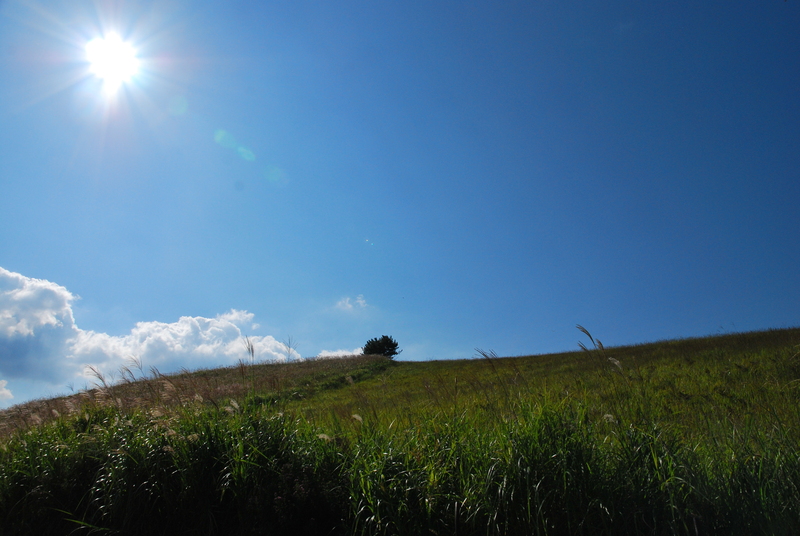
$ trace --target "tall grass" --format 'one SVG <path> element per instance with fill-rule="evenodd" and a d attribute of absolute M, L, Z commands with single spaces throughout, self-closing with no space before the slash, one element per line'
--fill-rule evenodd
<path fill-rule="evenodd" d="M 800 415 L 797 405 L 799 329 L 609 349 L 583 330 L 590 343 L 579 353 L 511 359 L 480 351 L 481 359 L 460 362 L 400 363 L 369 358 L 292 365 L 282 369 L 279 386 L 255 365 L 244 372 L 250 386 L 235 398 L 223 395 L 224 377 L 235 381 L 237 371 L 170 377 L 156 375 L 119 385 L 102 385 L 73 410 L 17 428 L 0 446 L 0 534 L 114 533 L 119 534 L 349 534 L 357 535 L 676 534 L 795 534 L 800 532 Z M 206 381 L 218 386 L 217 394 L 193 396 L 191 385 L 203 387 Z"/>

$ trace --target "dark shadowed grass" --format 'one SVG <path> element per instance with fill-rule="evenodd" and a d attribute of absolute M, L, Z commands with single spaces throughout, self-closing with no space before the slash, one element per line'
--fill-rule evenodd
<path fill-rule="evenodd" d="M 800 330 L 784 330 L 608 349 L 585 332 L 585 349 L 577 353 L 498 359 L 490 350 L 477 359 L 454 362 L 405 363 L 370 357 L 277 365 L 256 365 L 170 376 L 153 373 L 118 385 L 102 385 L 61 411 L 54 401 L 43 401 L 34 414 L 15 407 L 6 423 L 21 422 L 0 446 L 0 534 L 59 534 L 100 532 L 118 534 L 452 534 L 477 535 L 562 534 L 794 534 L 800 531 L 800 419 L 798 401 Z"/>

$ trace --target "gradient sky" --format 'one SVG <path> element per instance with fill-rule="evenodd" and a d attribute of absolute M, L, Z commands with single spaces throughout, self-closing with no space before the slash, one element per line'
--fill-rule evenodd
<path fill-rule="evenodd" d="M 369 337 L 395 336 L 407 360 L 470 358 L 477 347 L 507 356 L 577 349 L 579 323 L 608 345 L 800 325 L 800 2 L 776 0 L 727 2 L 549 1 L 164 1 L 0 0 L 0 407 L 85 386 L 85 363 L 109 374 L 134 356 L 162 371 L 233 364 L 245 356 L 242 335 L 256 341 L 257 359 L 283 359 L 289 337 L 302 357 L 356 351 Z M 85 44 L 115 31 L 136 49 L 141 71 L 115 94 L 106 94 L 87 64 Z"/>

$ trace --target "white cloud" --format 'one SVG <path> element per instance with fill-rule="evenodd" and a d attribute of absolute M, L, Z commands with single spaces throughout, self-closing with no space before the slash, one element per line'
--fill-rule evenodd
<path fill-rule="evenodd" d="M 343 298 L 337 302 L 336 307 L 341 310 L 350 311 L 358 308 L 359 309 L 367 307 L 367 303 L 363 296 L 364 295 L 358 295 L 353 302 L 350 297 Z"/>
<path fill-rule="evenodd" d="M 114 372 L 132 356 L 140 360 L 147 366 L 177 368 L 181 367 L 194 368 L 233 363 L 250 358 L 242 339 L 241 326 L 250 324 L 254 315 L 245 311 L 232 310 L 227 313 L 212 318 L 183 316 L 175 323 L 151 322 L 138 322 L 128 335 L 118 336 L 80 330 L 71 344 L 71 354 L 67 357 L 82 363 L 91 363 L 103 371 Z M 286 359 L 285 346 L 270 336 L 250 336 L 250 341 L 253 345 L 256 360 L 269 360 L 282 361 Z"/>
<path fill-rule="evenodd" d="M 71 303 L 76 298 L 66 288 L 48 281 L 26 277 L 0 267 L 0 335 L 7 337 L 32 335 L 37 329 L 46 326 L 57 328 L 70 328 L 75 324 L 72 315 Z"/>
<path fill-rule="evenodd" d="M 59 367 L 56 361 L 64 356 L 68 349 L 67 341 L 79 333 L 74 323 L 71 304 L 77 298 L 65 288 L 49 281 L 31 278 L 0 268 L 0 373 L 9 378 L 38 376 L 43 379 L 53 379 Z"/>
<path fill-rule="evenodd" d="M 31 278 L 0 268 L 0 374 L 8 379 L 67 384 L 75 377 L 84 374 L 86 365 L 92 365 L 105 374 L 115 373 L 133 357 L 139 359 L 145 367 L 155 367 L 165 373 L 185 367 L 189 369 L 233 364 L 250 357 L 243 343 L 242 326 L 253 326 L 253 314 L 246 311 L 232 310 L 212 318 L 183 316 L 173 323 L 155 322 L 138 322 L 127 335 L 117 336 L 80 329 L 74 322 L 71 303 L 77 298 L 64 287 L 48 281 Z M 289 356 L 293 358 L 301 357 L 296 351 L 287 352 L 286 346 L 270 336 L 249 336 L 257 360 L 284 361 Z M 12 397 L 11 392 L 6 388 L 7 380 L 0 380 L 0 399 Z"/>
<path fill-rule="evenodd" d="M 341 349 L 333 351 L 324 350 L 319 353 L 317 357 L 322 358 L 342 357 L 346 356 L 359 355 L 363 354 L 363 348 L 355 348 L 357 349 L 349 350 Z"/>
<path fill-rule="evenodd" d="M 0 380 L 0 400 L 5 400 L 12 399 L 13 395 L 11 391 L 6 388 L 7 382 L 6 380 Z"/>

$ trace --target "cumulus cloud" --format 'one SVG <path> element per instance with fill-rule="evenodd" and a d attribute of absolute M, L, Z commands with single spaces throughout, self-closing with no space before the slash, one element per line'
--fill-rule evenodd
<path fill-rule="evenodd" d="M 363 296 L 364 295 L 358 295 L 352 302 L 350 297 L 343 298 L 337 302 L 336 307 L 341 310 L 350 311 L 355 309 L 359 309 L 367 307 L 367 303 Z"/>
<path fill-rule="evenodd" d="M 0 400 L 4 400 L 11 399 L 13 398 L 13 394 L 10 390 L 6 388 L 7 382 L 6 380 L 0 380 Z"/>
<path fill-rule="evenodd" d="M 128 335 L 114 336 L 103 333 L 79 330 L 71 344 L 69 358 L 82 363 L 90 363 L 102 370 L 114 371 L 129 358 L 136 357 L 148 366 L 176 368 L 180 367 L 195 368 L 236 362 L 241 359 L 247 360 L 249 355 L 242 339 L 242 326 L 249 325 L 255 315 L 245 311 L 232 310 L 212 318 L 184 316 L 174 323 L 154 322 L 138 322 Z M 251 336 L 256 360 L 284 361 L 287 356 L 286 347 L 271 336 Z"/>
<path fill-rule="evenodd" d="M 355 355 L 359 355 L 363 354 L 363 348 L 358 348 L 351 350 L 341 349 L 333 351 L 323 350 L 318 355 L 319 358 L 331 358 L 349 356 Z"/>
<path fill-rule="evenodd" d="M 64 287 L 48 281 L 26 277 L 0 267 L 0 373 L 11 379 L 36 374 L 50 378 L 54 372 L 55 358 L 63 358 L 68 348 L 68 342 L 78 331 L 74 323 L 71 304 L 77 298 Z"/>
<path fill-rule="evenodd" d="M 116 372 L 134 356 L 148 368 L 153 366 L 165 373 L 185 367 L 190 369 L 231 364 L 250 357 L 243 341 L 243 327 L 258 325 L 252 323 L 254 315 L 246 311 L 232 310 L 212 318 L 183 316 L 173 323 L 155 322 L 138 322 L 127 335 L 117 336 L 80 329 L 74 321 L 72 304 L 77 298 L 64 287 L 49 281 L 31 278 L 0 268 L 0 375 L 11 380 L 19 379 L 66 384 L 74 377 L 84 374 L 86 365 L 91 365 L 106 375 Z M 256 360 L 280 361 L 301 356 L 271 336 L 250 336 L 249 340 L 253 347 Z M 13 397 L 6 387 L 8 380 L 0 380 L 0 400 Z"/>
<path fill-rule="evenodd" d="M 26 277 L 0 267 L 0 332 L 7 337 L 32 335 L 36 329 L 45 326 L 71 328 L 74 322 L 70 303 L 76 298 L 64 287 L 48 281 Z"/>

